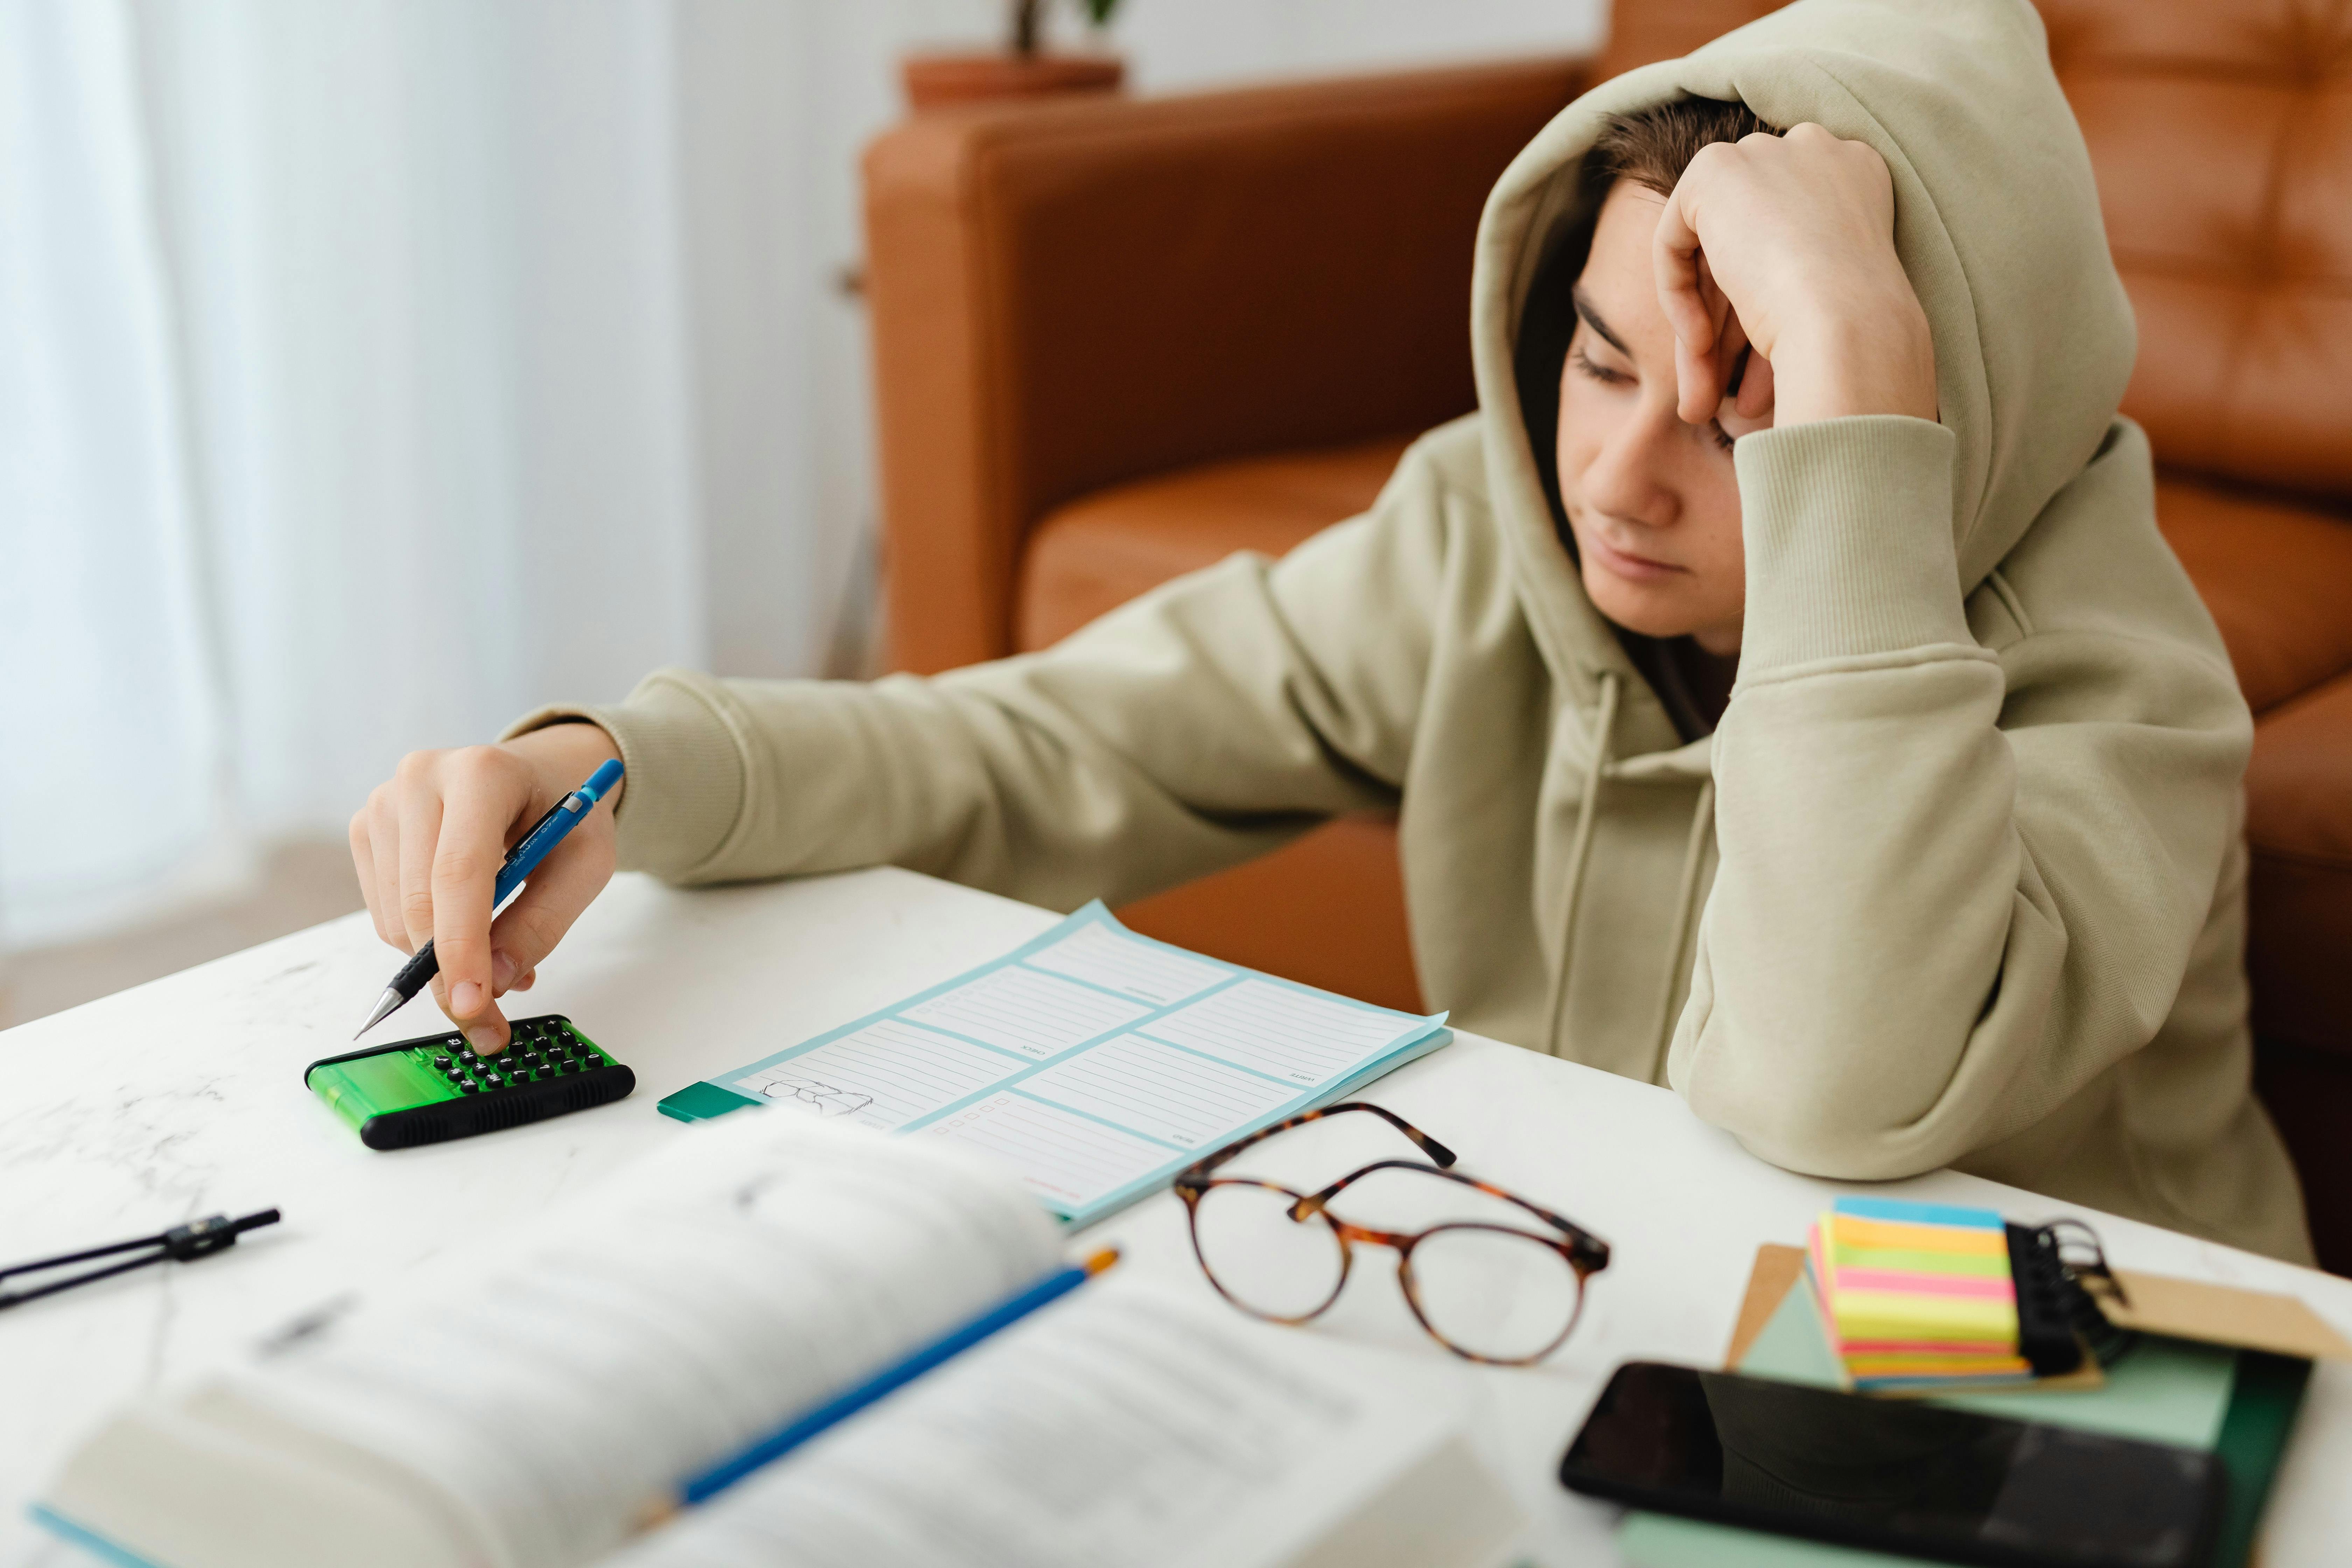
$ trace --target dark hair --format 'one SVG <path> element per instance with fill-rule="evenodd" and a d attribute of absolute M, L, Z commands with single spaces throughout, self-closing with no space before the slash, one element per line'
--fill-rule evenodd
<path fill-rule="evenodd" d="M 1576 321 L 1570 290 L 1585 262 L 1600 206 L 1610 190 L 1621 178 L 1667 196 L 1701 148 L 1758 132 L 1780 133 L 1741 101 L 1687 98 L 1610 118 L 1586 154 L 1580 172 L 1579 221 L 1542 258 L 1524 302 L 1515 355 L 1515 374 L 1528 439 L 1557 531 L 1573 558 L 1575 552 L 1559 490 L 1556 455 L 1560 380 Z"/>
<path fill-rule="evenodd" d="M 1753 133 L 1780 134 L 1779 129 L 1762 121 L 1743 102 L 1693 98 L 1670 101 L 1633 114 L 1612 117 L 1588 153 L 1586 167 L 1597 176 L 1602 192 L 1617 179 L 1627 179 L 1663 196 L 1670 194 L 1698 152 L 1709 143 L 1736 142 Z"/>

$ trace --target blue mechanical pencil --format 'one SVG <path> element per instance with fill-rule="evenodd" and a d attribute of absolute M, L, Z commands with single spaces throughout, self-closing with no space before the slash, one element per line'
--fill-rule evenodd
<path fill-rule="evenodd" d="M 625 767 L 616 758 L 601 764 L 590 778 L 551 807 L 508 853 L 495 879 L 493 914 L 517 892 L 538 865 L 620 780 Z M 395 975 L 354 1039 L 412 999 L 438 973 L 438 958 L 429 939 Z"/>

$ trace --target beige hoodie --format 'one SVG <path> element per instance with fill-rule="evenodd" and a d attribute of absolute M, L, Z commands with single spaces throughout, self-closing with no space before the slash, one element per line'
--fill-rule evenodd
<path fill-rule="evenodd" d="M 1478 238 L 1471 325 L 1482 410 L 1419 441 L 1369 514 L 1327 531 L 1278 563 L 1244 555 L 1163 587 L 1039 656 L 868 686 L 654 674 L 619 707 L 548 710 L 516 727 L 586 715 L 614 733 L 630 771 L 618 824 L 622 863 L 695 883 L 897 863 L 1057 908 L 1132 899 L 1263 852 L 1332 814 L 1395 805 L 1416 955 L 1429 1001 L 1466 1028 L 1672 1088 L 1773 1163 L 1835 1178 L 1894 1178 L 1948 1165 L 2300 1261 L 2310 1256 L 2295 1178 L 2250 1088 L 2240 789 L 2252 726 L 2212 622 L 2155 528 L 2147 443 L 2116 410 L 2135 352 L 2131 313 L 2106 252 L 2087 157 L 2023 0 L 1804 0 L 1694 54 L 1612 79 L 1568 108 L 1510 166 L 1489 200 Z M 1546 246 L 1578 216 L 1577 162 L 1606 116 L 1685 93 L 1745 100 L 1769 122 L 1814 121 L 1879 149 L 1895 176 L 1897 247 L 1935 331 L 1942 422 L 1854 417 L 1745 437 L 1735 450 L 1747 544 L 1746 637 L 1736 691 L 1715 735 L 1687 743 L 1583 592 L 1543 500 L 1513 388 L 1512 347 L 1523 293 Z"/>

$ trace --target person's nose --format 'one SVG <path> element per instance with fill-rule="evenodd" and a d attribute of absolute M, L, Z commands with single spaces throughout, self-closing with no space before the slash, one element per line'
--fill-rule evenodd
<path fill-rule="evenodd" d="M 1670 403 L 1660 411 L 1646 410 L 1621 424 L 1600 447 L 1583 477 L 1581 489 L 1586 505 L 1598 513 L 1648 528 L 1669 528 L 1681 514 L 1681 495 L 1675 479 L 1675 437 L 1682 433 L 1674 408 Z"/>

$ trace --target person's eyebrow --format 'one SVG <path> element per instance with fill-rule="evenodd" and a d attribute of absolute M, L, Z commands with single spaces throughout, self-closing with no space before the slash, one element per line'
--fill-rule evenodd
<path fill-rule="evenodd" d="M 1632 352 L 1623 342 L 1602 320 L 1580 284 L 1572 289 L 1571 300 L 1577 314 L 1603 340 L 1621 353 L 1633 358 Z"/>

